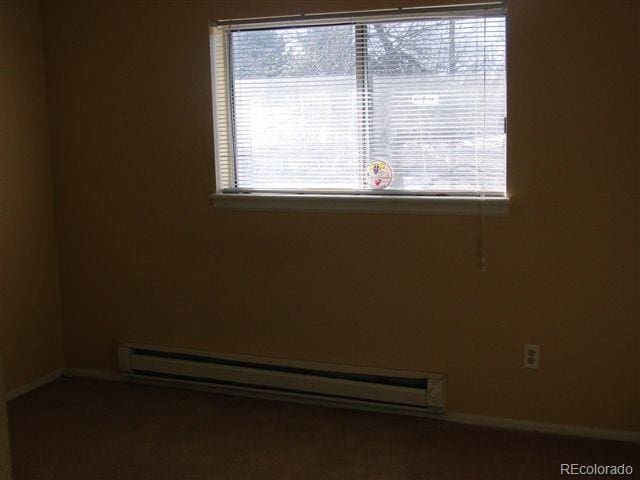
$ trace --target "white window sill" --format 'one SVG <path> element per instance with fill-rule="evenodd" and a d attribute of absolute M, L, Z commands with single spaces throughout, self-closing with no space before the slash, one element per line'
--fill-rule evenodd
<path fill-rule="evenodd" d="M 505 197 L 441 197 L 354 195 L 281 194 L 252 193 L 248 194 L 225 193 L 210 195 L 215 207 L 220 209 L 233 210 L 283 212 L 331 212 L 380 214 L 384 213 L 475 216 L 483 214 L 489 216 L 503 216 L 508 213 L 509 199 Z"/>

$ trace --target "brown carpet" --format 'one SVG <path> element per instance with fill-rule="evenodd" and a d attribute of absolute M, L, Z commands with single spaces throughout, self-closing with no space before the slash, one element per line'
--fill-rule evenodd
<path fill-rule="evenodd" d="M 9 407 L 15 480 L 48 479 L 152 479 L 156 480 L 253 479 L 368 479 L 536 479 L 559 478 L 560 463 L 631 464 L 640 474 L 640 445 L 462 426 L 410 417 L 299 405 L 216 395 L 207 393 L 103 382 L 63 379 L 11 402 Z"/>

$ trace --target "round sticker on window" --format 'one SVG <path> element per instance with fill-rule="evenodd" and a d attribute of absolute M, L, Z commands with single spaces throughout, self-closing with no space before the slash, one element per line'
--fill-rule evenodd
<path fill-rule="evenodd" d="M 378 160 L 370 162 L 367 166 L 366 175 L 367 184 L 370 188 L 377 189 L 383 189 L 389 186 L 392 181 L 393 175 L 391 166 L 386 162 Z"/>

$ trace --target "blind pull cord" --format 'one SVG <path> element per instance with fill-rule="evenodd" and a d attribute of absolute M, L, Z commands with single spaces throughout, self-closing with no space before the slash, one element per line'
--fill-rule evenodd
<path fill-rule="evenodd" d="M 487 254 L 485 232 L 485 218 L 484 191 L 483 189 L 481 193 L 480 208 L 480 218 L 481 222 L 480 227 L 480 233 L 478 237 L 478 246 L 479 266 L 482 273 L 486 273 L 487 269 Z"/>

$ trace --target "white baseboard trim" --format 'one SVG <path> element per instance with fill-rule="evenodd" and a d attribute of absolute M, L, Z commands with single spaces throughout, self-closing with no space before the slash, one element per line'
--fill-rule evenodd
<path fill-rule="evenodd" d="M 444 420 L 456 423 L 478 426 L 525 431 L 599 439 L 614 440 L 637 443 L 640 443 L 640 432 L 636 431 L 614 430 L 590 427 L 549 423 L 497 417 L 492 417 L 469 414 L 451 412 L 439 417 Z"/>
<path fill-rule="evenodd" d="M 485 427 L 535 432 L 559 435 L 640 443 L 640 432 L 636 431 L 612 430 L 599 428 L 549 423 L 451 412 L 443 414 L 429 415 L 418 415 L 434 420 Z M 179 383 L 173 384 L 162 381 L 148 381 L 129 377 L 120 373 L 68 368 L 63 371 L 63 376 L 71 378 L 86 379 L 132 383 L 174 388 L 183 388 L 225 394 L 229 394 L 276 400 L 282 400 L 322 406 L 345 408 L 383 412 L 378 406 L 369 408 L 355 404 L 350 405 L 338 403 L 328 399 L 315 398 L 307 401 L 303 398 L 298 399 L 275 395 L 265 394 L 254 394 L 238 390 L 230 391 L 223 388 L 194 386 Z M 412 413 L 399 411 L 395 413 L 410 414 Z M 384 410 L 389 414 L 389 410 Z"/>
<path fill-rule="evenodd" d="M 38 388 L 55 381 L 61 377 L 65 369 L 57 369 L 27 384 L 14 389 L 6 393 L 6 398 L 8 402 L 12 400 L 28 393 Z"/>

